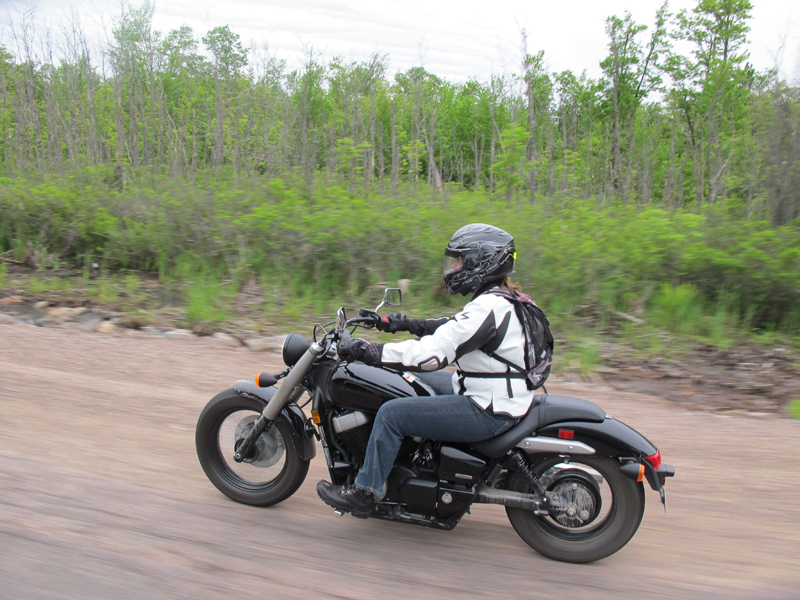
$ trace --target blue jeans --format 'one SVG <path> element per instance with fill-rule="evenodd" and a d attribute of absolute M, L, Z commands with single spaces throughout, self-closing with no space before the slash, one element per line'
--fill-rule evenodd
<path fill-rule="evenodd" d="M 484 440 L 500 434 L 515 425 L 518 420 L 499 417 L 481 408 L 467 397 L 452 394 L 451 373 L 437 372 L 421 376 L 439 395 L 432 397 L 410 397 L 391 400 L 382 405 L 376 416 L 366 453 L 365 462 L 355 480 L 356 487 L 369 491 L 378 499 L 383 496 L 383 486 L 390 473 L 403 439 L 407 436 L 453 442 L 472 442 Z"/>

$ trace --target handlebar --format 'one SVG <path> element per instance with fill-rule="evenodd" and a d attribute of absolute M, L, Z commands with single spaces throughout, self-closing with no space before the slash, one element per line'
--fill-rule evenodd
<path fill-rule="evenodd" d="M 362 316 L 360 317 L 356 317 L 347 320 L 347 326 L 359 324 L 363 323 L 367 323 L 373 326 L 376 322 L 376 320 L 380 318 L 379 316 L 375 317 L 369 316 L 366 317 Z"/>

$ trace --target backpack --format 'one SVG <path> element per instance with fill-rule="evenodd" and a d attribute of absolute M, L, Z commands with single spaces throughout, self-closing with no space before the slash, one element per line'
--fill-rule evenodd
<path fill-rule="evenodd" d="M 502 289 L 497 289 L 490 292 L 506 299 L 514 305 L 515 311 L 523 329 L 525 340 L 525 363 L 524 368 L 514 364 L 491 351 L 483 350 L 486 354 L 510 367 L 509 371 L 504 377 L 511 378 L 525 378 L 528 390 L 535 390 L 542 386 L 549 376 L 554 350 L 554 339 L 550 330 L 549 322 L 544 313 L 528 295 L 520 293 L 511 293 Z M 510 369 L 514 369 L 517 373 L 511 373 Z"/>

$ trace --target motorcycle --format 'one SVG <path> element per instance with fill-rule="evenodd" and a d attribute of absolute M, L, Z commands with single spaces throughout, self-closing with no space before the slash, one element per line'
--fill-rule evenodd
<path fill-rule="evenodd" d="M 606 414 L 599 406 L 583 399 L 546 394 L 536 395 L 528 413 L 516 425 L 496 437 L 476 443 L 450 443 L 445 440 L 405 438 L 381 498 L 370 517 L 451 531 L 475 502 L 503 505 L 511 524 L 522 539 L 541 554 L 560 561 L 583 563 L 602 559 L 621 549 L 638 530 L 645 507 L 644 481 L 658 493 L 666 510 L 665 479 L 674 476 L 674 468 L 662 462 L 659 450 L 637 431 Z M 203 470 L 218 490 L 235 501 L 254 506 L 271 506 L 289 498 L 303 484 L 319 440 L 333 484 L 351 484 L 363 463 L 374 417 L 381 405 L 397 397 L 436 396 L 423 373 L 401 372 L 337 359 L 337 340 L 361 327 L 373 328 L 382 306 L 400 306 L 401 290 L 389 288 L 375 311 L 361 309 L 359 317 L 349 318 L 341 307 L 335 321 L 314 327 L 312 343 L 294 332 L 286 337 L 281 354 L 287 369 L 273 375 L 261 373 L 253 381 L 239 381 L 210 400 L 199 417 L 196 429 L 196 450 Z M 297 402 L 308 392 L 312 416 L 307 417 Z"/>

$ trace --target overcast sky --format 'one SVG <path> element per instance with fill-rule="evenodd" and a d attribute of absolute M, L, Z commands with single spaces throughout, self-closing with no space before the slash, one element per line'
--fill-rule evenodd
<path fill-rule="evenodd" d="M 367 59 L 374 51 L 388 55 L 390 74 L 419 65 L 450 81 L 463 81 L 472 77 L 486 81 L 492 73 L 517 72 L 521 54 L 521 28 L 526 29 L 528 52 L 544 51 L 551 71 L 571 70 L 577 74 L 585 70 L 592 78 L 600 75 L 599 62 L 606 54 L 605 18 L 613 14 L 621 16 L 628 9 L 636 22 L 651 26 L 662 0 L 580 0 L 576 1 L 510 0 L 472 1 L 435 0 L 160 0 L 155 3 L 154 28 L 165 33 L 186 23 L 193 28 L 198 38 L 213 27 L 228 24 L 245 45 L 267 43 L 273 54 L 288 61 L 290 69 L 300 66 L 305 50 L 312 47 L 324 61 L 339 55 L 351 60 Z M 760 70 L 774 66 L 778 57 L 782 57 L 782 76 L 797 82 L 800 59 L 800 3 L 784 0 L 753 0 L 750 39 L 751 62 Z M 107 24 L 120 12 L 120 0 L 37 0 L 0 0 L 0 42 L 9 45 L 9 26 L 26 8 L 37 6 L 37 22 L 57 25 L 70 5 L 78 10 L 88 35 L 97 30 L 101 15 Z M 694 0 L 671 0 L 671 12 L 696 5 Z"/>

